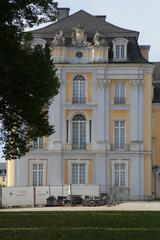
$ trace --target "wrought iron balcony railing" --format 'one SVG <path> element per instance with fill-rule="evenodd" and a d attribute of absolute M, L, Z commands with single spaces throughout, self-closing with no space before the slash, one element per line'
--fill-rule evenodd
<path fill-rule="evenodd" d="M 114 97 L 114 104 L 126 104 L 126 98 L 124 97 Z"/>
<path fill-rule="evenodd" d="M 72 103 L 75 104 L 85 104 L 86 103 L 86 99 L 83 97 L 73 97 L 72 99 Z"/>
<path fill-rule="evenodd" d="M 111 152 L 112 151 L 117 151 L 115 150 L 120 151 L 130 151 L 130 144 L 111 144 L 110 147 Z"/>
<path fill-rule="evenodd" d="M 74 144 L 73 142 L 72 146 L 72 150 L 85 150 L 86 148 L 86 143 L 84 143 Z"/>

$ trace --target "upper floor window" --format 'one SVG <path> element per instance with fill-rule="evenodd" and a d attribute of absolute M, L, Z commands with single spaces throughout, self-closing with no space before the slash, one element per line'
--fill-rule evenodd
<path fill-rule="evenodd" d="M 116 59 L 124 59 L 125 49 L 125 45 L 116 45 Z"/>
<path fill-rule="evenodd" d="M 120 150 L 125 149 L 125 121 L 123 120 L 116 120 L 115 123 L 115 149 L 119 149 Z"/>
<path fill-rule="evenodd" d="M 39 137 L 34 141 L 33 142 L 33 149 L 43 149 L 43 137 Z"/>
<path fill-rule="evenodd" d="M 78 104 L 85 103 L 85 82 L 86 82 L 84 77 L 81 75 L 76 75 L 73 79 L 73 103 Z"/>
<path fill-rule="evenodd" d="M 113 43 L 113 60 L 116 61 L 127 60 L 127 48 L 128 40 L 124 38 L 117 38 L 112 41 Z"/>
<path fill-rule="evenodd" d="M 117 83 L 119 82 L 115 83 L 115 91 L 114 104 L 124 104 L 126 103 L 125 94 L 125 85 L 124 81 L 123 83 Z"/>
<path fill-rule="evenodd" d="M 86 145 L 86 119 L 82 114 L 78 114 L 74 116 L 72 122 L 72 148 L 75 149 L 85 149 Z"/>

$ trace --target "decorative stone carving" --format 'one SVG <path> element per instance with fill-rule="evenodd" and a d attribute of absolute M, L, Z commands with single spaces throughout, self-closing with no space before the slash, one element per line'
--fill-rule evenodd
<path fill-rule="evenodd" d="M 154 173 L 156 177 L 160 177 L 160 167 L 158 165 L 154 165 L 152 168 L 153 172 Z"/>
<path fill-rule="evenodd" d="M 45 48 L 46 42 L 44 39 L 39 38 L 35 38 L 31 43 L 31 48 L 35 48 L 34 47 L 39 45 L 40 46 L 43 48 Z"/>
<path fill-rule="evenodd" d="M 72 37 L 72 45 L 75 46 L 91 46 L 91 43 L 87 41 L 87 37 L 85 31 L 86 31 L 86 27 L 80 24 L 78 24 L 78 26 L 73 28 Z"/>
<path fill-rule="evenodd" d="M 94 36 L 93 40 L 94 46 L 104 46 L 106 43 L 104 36 L 97 30 Z"/>
<path fill-rule="evenodd" d="M 104 88 L 108 88 L 110 85 L 111 81 L 107 79 L 97 79 L 97 87 L 101 90 Z"/>
<path fill-rule="evenodd" d="M 51 48 L 57 46 L 64 46 L 65 44 L 65 39 L 63 35 L 63 31 L 61 29 L 59 32 L 55 34 L 54 39 L 51 43 Z"/>
<path fill-rule="evenodd" d="M 131 80 L 130 84 L 131 88 L 135 89 L 138 88 L 140 89 L 144 87 L 144 81 L 142 80 Z"/>

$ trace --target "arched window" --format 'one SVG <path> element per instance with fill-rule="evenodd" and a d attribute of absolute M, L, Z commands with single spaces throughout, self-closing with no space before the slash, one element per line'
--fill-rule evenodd
<path fill-rule="evenodd" d="M 72 148 L 75 149 L 85 149 L 86 143 L 86 119 L 82 114 L 78 114 L 74 116 L 72 120 Z"/>
<path fill-rule="evenodd" d="M 85 78 L 81 75 L 76 75 L 73 79 L 73 103 L 78 104 L 85 103 Z"/>

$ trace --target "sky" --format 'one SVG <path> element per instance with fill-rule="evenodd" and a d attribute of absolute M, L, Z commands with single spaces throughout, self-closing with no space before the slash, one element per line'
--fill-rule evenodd
<path fill-rule="evenodd" d="M 106 21 L 123 28 L 126 28 L 131 30 L 135 30 L 140 32 L 139 40 L 139 44 L 144 45 L 151 45 L 150 54 L 150 61 L 160 61 L 160 25 L 159 27 L 160 21 L 160 0 L 58 0 L 59 7 L 70 7 L 70 15 L 82 9 L 93 15 L 107 15 Z"/>
<path fill-rule="evenodd" d="M 160 61 L 160 26 L 159 28 L 160 20 L 160 0 L 58 0 L 59 7 L 66 7 L 70 8 L 70 15 L 82 9 L 93 15 L 107 15 L 106 21 L 123 28 L 126 28 L 131 30 L 135 30 L 140 32 L 139 40 L 139 44 L 144 45 L 151 45 L 150 54 L 150 61 Z M 0 149 L 0 157 L 1 155 L 1 147 Z"/>

